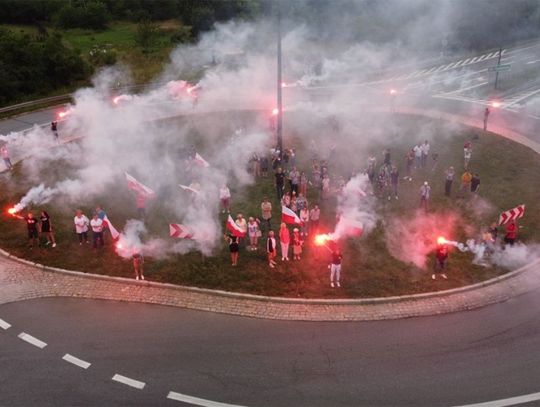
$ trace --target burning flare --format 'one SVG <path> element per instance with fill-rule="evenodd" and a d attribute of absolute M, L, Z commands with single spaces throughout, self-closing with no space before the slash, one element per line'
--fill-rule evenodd
<path fill-rule="evenodd" d="M 437 238 L 437 243 L 438 245 L 442 245 L 447 243 L 447 240 L 443 237 L 441 236 Z"/>
<path fill-rule="evenodd" d="M 320 234 L 315 236 L 315 244 L 319 246 L 325 245 L 327 241 L 333 240 L 330 234 Z"/>
<path fill-rule="evenodd" d="M 272 111 L 272 115 L 275 116 L 277 116 L 279 114 L 279 110 L 278 108 L 274 108 Z"/>

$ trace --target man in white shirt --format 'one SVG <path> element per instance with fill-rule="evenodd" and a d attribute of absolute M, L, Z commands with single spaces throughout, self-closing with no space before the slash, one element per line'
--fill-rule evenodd
<path fill-rule="evenodd" d="M 430 148 L 429 142 L 426 139 L 425 141 L 421 146 L 422 151 L 421 162 L 422 168 L 425 168 L 427 163 L 427 158 L 429 154 Z"/>
<path fill-rule="evenodd" d="M 103 233 L 103 223 L 102 219 L 99 218 L 98 213 L 94 213 L 93 219 L 90 221 L 90 225 L 92 229 L 93 235 L 93 249 L 97 249 L 98 240 L 100 242 L 100 246 L 103 247 L 104 246 Z"/>
<path fill-rule="evenodd" d="M 230 202 L 231 194 L 229 189 L 227 185 L 223 185 L 220 189 L 219 191 L 221 204 L 222 208 L 222 213 L 226 213 L 224 212 L 230 213 Z"/>
<path fill-rule="evenodd" d="M 422 158 L 422 147 L 419 142 L 413 149 L 415 156 L 415 168 L 417 169 L 421 168 Z"/>
<path fill-rule="evenodd" d="M 88 238 L 88 233 L 89 219 L 84 215 L 79 208 L 76 212 L 76 216 L 74 217 L 74 221 L 76 232 L 78 236 L 80 245 L 82 245 L 83 239 L 87 243 L 89 243 Z"/>

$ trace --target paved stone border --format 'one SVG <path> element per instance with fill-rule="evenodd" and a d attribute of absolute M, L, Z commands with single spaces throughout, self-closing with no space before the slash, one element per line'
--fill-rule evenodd
<path fill-rule="evenodd" d="M 4 256 L 0 271 L 0 304 L 21 300 L 46 297 L 73 297 L 150 303 L 250 317 L 285 320 L 322 321 L 364 321 L 435 315 L 472 309 L 507 300 L 515 296 L 540 288 L 540 273 L 535 273 L 540 267 L 540 258 L 536 258 L 529 264 L 512 272 L 477 284 L 449 290 L 411 295 L 380 298 L 354 299 L 301 299 L 261 296 L 143 281 L 84 273 L 46 266 L 15 257 L 0 249 L 0 254 Z M 478 127 L 471 119 L 435 111 L 424 111 L 420 109 L 403 109 L 405 114 L 413 114 L 460 122 L 469 126 Z M 500 134 L 540 152 L 540 146 L 524 137 L 505 128 Z M 529 140 L 529 144 L 524 143 L 522 139 Z"/>

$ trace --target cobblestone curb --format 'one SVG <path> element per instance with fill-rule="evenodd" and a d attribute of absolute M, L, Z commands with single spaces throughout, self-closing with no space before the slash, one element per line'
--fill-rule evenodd
<path fill-rule="evenodd" d="M 356 299 L 303 299 L 271 297 L 205 289 L 91 274 L 45 266 L 15 257 L 0 248 L 0 254 L 5 257 L 0 262 L 0 304 L 43 297 L 70 297 L 139 302 L 164 305 L 250 317 L 284 320 L 323 321 L 365 321 L 436 315 L 473 309 L 507 300 L 511 298 L 540 288 L 540 258 L 533 259 L 531 263 L 515 271 L 474 285 L 443 291 L 412 295 L 378 298 Z M 415 114 L 457 121 L 470 126 L 478 127 L 463 117 L 438 112 L 422 111 L 418 109 L 408 109 L 404 114 Z M 501 131 L 501 135 L 522 143 L 539 152 L 534 146 L 524 143 L 506 131 Z"/>

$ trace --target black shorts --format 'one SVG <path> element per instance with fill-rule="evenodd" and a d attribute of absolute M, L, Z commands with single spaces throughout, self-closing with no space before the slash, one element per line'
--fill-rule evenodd
<path fill-rule="evenodd" d="M 38 238 L 38 233 L 37 229 L 28 229 L 28 238 L 30 239 L 34 238 Z"/>
<path fill-rule="evenodd" d="M 504 240 L 505 243 L 508 244 L 512 245 L 514 244 L 516 239 L 514 238 L 505 237 Z"/>
<path fill-rule="evenodd" d="M 42 227 L 42 233 L 47 233 L 51 232 L 50 227 Z"/>
<path fill-rule="evenodd" d="M 230 251 L 231 253 L 235 253 L 239 252 L 239 247 L 238 243 L 232 243 L 229 245 Z"/>

